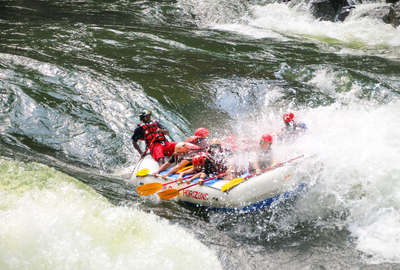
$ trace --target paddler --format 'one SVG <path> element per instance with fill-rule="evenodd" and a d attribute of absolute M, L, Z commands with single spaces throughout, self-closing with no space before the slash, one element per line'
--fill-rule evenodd
<path fill-rule="evenodd" d="M 192 163 L 192 159 L 196 154 L 200 152 L 200 147 L 197 146 L 193 144 L 185 142 L 180 142 L 176 144 L 173 155 L 171 156 L 169 160 L 160 166 L 159 170 L 153 173 L 153 175 L 156 175 L 174 165 L 170 171 L 166 174 L 161 177 L 165 179 L 169 176 L 175 173 L 186 166 L 190 165 Z"/>
<path fill-rule="evenodd" d="M 259 146 L 256 151 L 256 156 L 255 160 L 252 165 L 252 166 L 257 174 L 261 174 L 262 170 L 267 168 L 272 165 L 273 161 L 273 155 L 271 146 L 273 142 L 273 138 L 272 135 L 268 134 L 263 134 L 260 139 L 259 144 Z"/>
<path fill-rule="evenodd" d="M 213 139 L 210 143 L 207 153 L 200 153 L 196 155 L 192 158 L 192 162 L 193 166 L 191 169 L 181 172 L 178 178 L 181 181 L 184 175 L 190 174 L 194 173 L 194 175 L 185 182 L 189 182 L 196 178 L 200 177 L 200 180 L 213 175 L 220 174 L 225 172 L 227 168 L 225 162 L 225 158 L 221 140 L 217 139 Z"/>
<path fill-rule="evenodd" d="M 151 111 L 145 109 L 139 116 L 140 121 L 143 122 L 137 125 L 131 138 L 133 146 L 139 153 L 143 157 L 147 152 L 149 150 L 154 160 L 156 160 L 160 166 L 165 162 L 165 157 L 171 156 L 177 143 L 175 142 L 168 142 L 165 136 L 169 134 L 169 131 L 161 124 L 155 120 L 151 120 Z M 144 151 L 141 150 L 137 142 L 139 140 L 144 140 L 146 144 L 146 150 Z"/>
<path fill-rule="evenodd" d="M 306 131 L 307 127 L 305 123 L 301 122 L 296 122 L 294 118 L 295 118 L 295 115 L 291 112 L 287 113 L 284 113 L 282 118 L 285 126 L 282 128 L 278 135 L 278 139 L 281 140 L 292 139 L 298 135 Z"/>
<path fill-rule="evenodd" d="M 197 129 L 196 128 L 194 135 L 186 139 L 185 142 L 191 143 L 196 145 L 200 147 L 201 151 L 206 151 L 208 147 L 208 138 L 209 132 L 207 128 L 201 127 Z"/>

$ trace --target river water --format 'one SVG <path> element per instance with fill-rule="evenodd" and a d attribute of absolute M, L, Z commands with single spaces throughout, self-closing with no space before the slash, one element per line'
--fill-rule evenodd
<path fill-rule="evenodd" d="M 127 1 L 83 0 L 8 0 L 0 3 L 0 269 L 178 269 L 400 269 L 400 30 L 360 15 L 360 11 L 385 4 L 364 3 L 357 8 L 344 23 L 321 22 L 313 19 L 304 7 L 258 1 L 230 0 Z M 174 202 L 141 199 L 126 181 L 139 157 L 129 139 L 143 109 L 149 109 L 170 131 L 173 140 L 184 140 L 199 126 L 206 126 L 214 137 L 229 135 L 256 138 L 262 134 L 282 127 L 281 114 L 292 110 L 298 119 L 307 123 L 308 133 L 291 145 L 276 147 L 276 153 L 302 153 L 314 155 L 308 161 L 298 165 L 297 174 L 309 182 L 307 190 L 292 200 L 279 202 L 270 209 L 251 214 L 224 214 L 200 211 L 182 206 Z"/>

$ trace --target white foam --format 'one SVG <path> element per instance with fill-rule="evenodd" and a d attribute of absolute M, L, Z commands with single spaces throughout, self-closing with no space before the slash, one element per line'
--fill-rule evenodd
<path fill-rule="evenodd" d="M 160 267 L 167 269 L 222 269 L 215 254 L 186 231 L 152 214 L 148 214 L 136 209 L 112 206 L 98 195 L 84 187 L 73 179 L 46 167 L 27 166 L 0 159 L 0 194 L 2 199 L 0 203 L 0 264 L 2 269 L 155 269 Z"/>
<path fill-rule="evenodd" d="M 282 116 L 284 112 L 291 111 L 295 113 L 297 121 L 305 122 L 308 127 L 307 133 L 292 144 L 279 145 L 278 141 L 273 144 L 274 154 L 277 160 L 283 160 L 301 153 L 317 155 L 298 166 L 297 176 L 309 182 L 312 187 L 305 197 L 299 200 L 295 210 L 283 223 L 278 225 L 282 230 L 293 228 L 293 223 L 305 221 L 318 221 L 322 227 L 347 228 L 354 237 L 355 247 L 364 254 L 366 263 L 400 263 L 400 197 L 400 100 L 391 94 L 380 84 L 361 85 L 362 81 L 354 81 L 348 73 L 321 66 L 307 69 L 307 80 L 299 79 L 302 83 L 310 85 L 335 101 L 331 104 L 312 108 L 306 107 L 295 107 L 292 103 L 283 108 L 279 102 L 279 98 L 286 90 L 279 87 L 270 87 L 259 100 L 264 100 L 264 105 L 259 115 L 245 115 L 245 119 L 239 118 L 233 129 L 236 134 L 256 139 L 262 134 L 279 130 L 283 125 Z M 248 83 L 241 91 L 242 99 L 254 92 Z M 345 218 L 331 219 L 332 213 L 340 213 Z M 303 70 L 291 71 L 303 74 Z"/>
<path fill-rule="evenodd" d="M 387 105 L 372 105 L 354 104 L 340 108 L 338 105 L 315 109 L 309 109 L 297 113 L 306 122 L 309 128 L 309 133 L 298 141 L 294 146 L 296 150 L 317 153 L 319 165 L 314 169 L 315 164 L 309 164 L 302 170 L 313 172 L 307 176 L 311 183 L 317 183 L 313 192 L 319 200 L 315 206 L 315 197 L 305 198 L 304 202 L 299 205 L 298 217 L 302 219 L 318 219 L 331 211 L 348 213 L 350 215 L 344 220 L 338 220 L 336 226 L 346 226 L 355 237 L 356 247 L 370 256 L 367 261 L 373 263 L 394 262 L 399 264 L 400 232 L 400 170 L 399 164 L 400 156 L 400 125 L 398 120 L 400 116 L 400 101 Z"/>
<path fill-rule="evenodd" d="M 341 47 L 337 52 L 342 52 L 358 54 L 363 53 L 385 55 L 388 57 L 400 57 L 400 29 L 371 18 L 357 16 L 362 12 L 375 7 L 387 5 L 383 3 L 358 5 L 356 9 L 352 10 L 352 14 L 343 22 L 320 21 L 312 17 L 308 10 L 296 7 L 290 7 L 285 4 L 275 4 L 258 5 L 252 6 L 249 14 L 244 15 L 241 21 L 230 24 L 225 24 L 210 22 L 212 28 L 227 31 L 231 31 L 258 39 L 268 37 L 275 38 L 286 41 L 289 35 L 296 38 L 311 40 L 319 44 L 327 44 Z"/>

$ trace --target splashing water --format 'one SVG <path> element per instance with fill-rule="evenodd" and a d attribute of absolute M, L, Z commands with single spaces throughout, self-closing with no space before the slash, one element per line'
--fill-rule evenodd
<path fill-rule="evenodd" d="M 0 192 L 2 200 L 0 202 L 0 269 L 63 269 L 67 268 L 80 269 L 153 269 L 162 265 L 166 269 L 201 269 L 205 266 L 209 269 L 222 269 L 215 254 L 187 232 L 155 216 L 136 209 L 112 206 L 93 191 L 74 179 L 45 166 L 32 163 L 26 164 L 0 159 Z"/>

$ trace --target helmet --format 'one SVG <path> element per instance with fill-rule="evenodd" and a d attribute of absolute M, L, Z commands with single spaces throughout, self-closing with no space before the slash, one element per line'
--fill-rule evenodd
<path fill-rule="evenodd" d="M 205 156 L 203 155 L 197 155 L 192 158 L 192 163 L 194 167 L 204 166 L 205 160 Z"/>
<path fill-rule="evenodd" d="M 207 128 L 201 127 L 197 129 L 196 130 L 194 134 L 196 136 L 205 138 L 206 136 L 207 138 L 209 133 Z"/>
<path fill-rule="evenodd" d="M 261 141 L 264 142 L 268 142 L 272 144 L 273 140 L 273 137 L 269 134 L 263 134 L 261 137 Z"/>
<path fill-rule="evenodd" d="M 151 115 L 151 111 L 147 110 L 144 110 L 144 112 L 143 110 L 139 116 L 140 120 L 143 121 L 144 117 L 150 115 Z"/>
<path fill-rule="evenodd" d="M 222 145 L 222 143 L 220 139 L 212 139 L 210 143 L 210 145 Z"/>
<path fill-rule="evenodd" d="M 294 114 L 290 112 L 291 113 L 285 113 L 283 114 L 283 118 L 284 122 L 288 123 L 289 122 L 293 121 L 294 117 Z"/>

